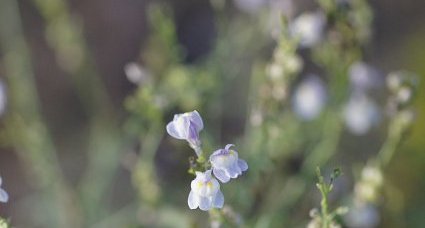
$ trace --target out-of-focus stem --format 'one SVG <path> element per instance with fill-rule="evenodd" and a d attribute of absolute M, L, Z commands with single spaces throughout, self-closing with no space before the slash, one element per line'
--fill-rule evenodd
<path fill-rule="evenodd" d="M 6 123 L 7 138 L 14 147 L 22 160 L 31 172 L 29 174 L 40 189 L 44 194 L 53 199 L 54 203 L 50 206 L 54 208 L 54 214 L 46 217 L 49 224 L 37 224 L 42 226 L 63 227 L 80 227 L 75 205 L 71 192 L 64 179 L 59 165 L 54 146 L 50 138 L 49 133 L 42 119 L 39 109 L 39 103 L 33 80 L 33 74 L 29 57 L 27 45 L 23 34 L 17 2 L 13 0 L 5 0 L 0 2 L 0 23 L 5 23 L 0 26 L 0 45 L 5 57 L 4 60 L 8 85 L 10 94 L 9 107 Z"/>
<path fill-rule="evenodd" d="M 403 133 L 405 129 L 405 126 L 401 125 L 403 124 L 397 119 L 391 121 L 388 132 L 388 135 L 386 140 L 382 147 L 377 156 L 377 160 L 382 167 L 386 167 L 391 160 L 393 156 L 402 137 Z"/>
<path fill-rule="evenodd" d="M 72 16 L 67 5 L 67 1 L 53 0 L 49 1 L 37 0 L 32 0 L 46 22 L 46 36 L 50 45 L 55 52 L 58 64 L 66 71 L 72 75 L 72 81 L 82 104 L 90 117 L 88 147 L 88 154 L 89 162 L 87 170 L 84 174 L 80 185 L 81 203 L 84 211 L 85 223 L 89 225 L 94 223 L 107 213 L 108 208 L 104 204 L 103 198 L 112 181 L 113 175 L 119 163 L 119 152 L 122 147 L 123 135 L 115 114 L 114 110 L 108 101 L 106 93 L 101 81 L 96 72 L 94 65 L 83 36 L 81 27 Z"/>
<path fill-rule="evenodd" d="M 162 124 L 160 123 L 152 123 L 149 129 L 146 134 L 140 137 L 140 142 L 141 146 L 139 152 L 139 157 L 132 173 L 133 185 L 138 191 L 140 199 L 147 207 L 152 205 L 158 203 L 158 199 L 160 195 L 159 187 L 157 185 L 157 179 L 155 175 L 154 158 L 157 150 L 161 141 L 161 136 L 163 131 L 161 130 Z M 155 192 L 148 192 L 153 191 Z"/>

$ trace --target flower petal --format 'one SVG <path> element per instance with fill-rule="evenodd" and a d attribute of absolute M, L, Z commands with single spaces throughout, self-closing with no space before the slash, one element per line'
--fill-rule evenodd
<path fill-rule="evenodd" d="M 215 158 L 213 157 L 217 157 L 216 156 L 221 154 L 222 149 L 219 149 L 215 151 L 210 155 L 210 160 Z"/>
<path fill-rule="evenodd" d="M 223 183 L 227 183 L 230 179 L 230 178 L 226 173 L 226 172 L 220 169 L 215 168 L 214 167 L 213 172 L 216 178 L 220 180 Z"/>
<path fill-rule="evenodd" d="M 205 197 L 199 196 L 198 200 L 199 198 L 198 204 L 199 202 L 199 208 L 204 211 L 210 210 L 212 206 L 212 203 L 210 197 Z"/>
<path fill-rule="evenodd" d="M 195 209 L 199 206 L 198 199 L 197 195 L 192 191 L 190 191 L 188 198 L 188 205 L 190 209 Z"/>
<path fill-rule="evenodd" d="M 232 178 L 237 178 L 237 176 L 241 174 L 241 170 L 240 169 L 238 165 L 237 167 L 237 163 L 236 165 L 231 165 L 233 166 L 228 167 L 227 171 L 229 176 Z"/>
<path fill-rule="evenodd" d="M 188 142 L 192 144 L 194 146 L 200 146 L 197 144 L 200 144 L 199 139 L 199 134 L 196 128 L 197 127 L 193 125 L 195 124 L 190 123 L 187 137 Z"/>
<path fill-rule="evenodd" d="M 213 206 L 216 208 L 222 208 L 224 204 L 224 196 L 222 192 L 220 191 L 218 191 L 214 199 Z"/>
<path fill-rule="evenodd" d="M 210 179 L 211 178 L 211 174 L 212 170 L 210 168 L 208 171 L 207 169 L 204 173 L 206 177 L 206 178 Z"/>
<path fill-rule="evenodd" d="M 191 113 L 191 122 L 193 122 L 196 126 L 198 132 L 203 129 L 204 125 L 203 127 L 203 122 L 201 117 L 199 113 L 196 110 Z"/>
<path fill-rule="evenodd" d="M 228 144 L 225 146 L 225 150 L 229 150 L 233 145 L 234 147 L 234 144 Z"/>
<path fill-rule="evenodd" d="M 168 123 L 166 127 L 167 133 L 171 136 L 178 139 L 185 139 L 184 135 L 181 134 L 178 130 L 175 125 L 175 122 L 171 121 L 173 122 Z"/>
<path fill-rule="evenodd" d="M 0 202 L 6 203 L 7 202 L 9 198 L 8 193 L 4 190 L 0 188 Z"/>
<path fill-rule="evenodd" d="M 241 159 L 238 159 L 238 165 L 242 171 L 246 171 L 248 169 L 248 165 L 245 160 Z"/>

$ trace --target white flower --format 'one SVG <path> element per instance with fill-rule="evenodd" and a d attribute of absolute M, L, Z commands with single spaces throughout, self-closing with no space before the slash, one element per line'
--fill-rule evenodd
<path fill-rule="evenodd" d="M 382 185 L 384 180 L 382 172 L 378 167 L 369 165 L 365 167 L 364 167 L 361 174 L 361 180 L 372 184 L 378 187 Z"/>
<path fill-rule="evenodd" d="M 323 35 L 323 31 L 326 24 L 326 19 L 322 12 L 307 12 L 309 13 L 304 13 L 297 17 L 289 26 L 289 32 L 294 38 L 298 38 L 300 43 L 300 47 L 309 47 L 313 46 L 321 41 Z"/>
<path fill-rule="evenodd" d="M 9 197 L 6 191 L 5 190 L 1 188 L 2 180 L 1 176 L 0 178 L 0 202 L 6 203 L 7 202 Z"/>
<path fill-rule="evenodd" d="M 238 158 L 238 153 L 235 151 L 230 149 L 233 145 L 228 143 L 224 149 L 220 149 L 214 152 L 210 157 L 210 161 L 212 165 L 214 174 L 220 181 L 224 183 L 228 182 L 232 178 L 236 178 L 249 168 L 247 164 L 244 160 Z"/>
<path fill-rule="evenodd" d="M 151 73 L 145 68 L 136 63 L 132 62 L 130 63 L 129 63 L 124 66 L 124 70 L 128 80 L 133 83 L 136 84 L 142 84 L 150 82 L 150 81 L 152 77 Z"/>
<path fill-rule="evenodd" d="M 201 172 L 196 172 L 196 177 L 191 183 L 191 190 L 188 197 L 188 205 L 190 209 L 195 209 L 199 207 L 201 210 L 205 211 L 209 210 L 213 208 L 222 208 L 224 204 L 224 196 L 220 190 L 220 186 L 218 182 L 215 178 L 211 176 L 211 170 L 208 170 L 203 173 Z"/>
<path fill-rule="evenodd" d="M 321 113 L 322 109 L 325 104 L 327 97 L 325 86 L 321 79 L 318 76 L 310 75 L 297 87 L 293 99 L 293 104 L 294 110 L 298 116 L 299 116 L 303 119 L 308 120 L 314 119 L 316 117 Z"/>
<path fill-rule="evenodd" d="M 344 116 L 345 118 L 345 122 L 350 132 L 357 135 L 362 135 L 368 132 L 371 127 L 376 124 L 379 119 L 378 110 L 375 104 L 363 94 L 353 94 L 345 108 Z"/>
<path fill-rule="evenodd" d="M 199 132 L 203 129 L 203 122 L 201 117 L 197 111 L 195 111 L 179 114 L 174 115 L 174 120 L 167 124 L 166 129 L 169 135 L 175 138 L 187 140 L 192 148 L 196 151 L 200 146 Z"/>

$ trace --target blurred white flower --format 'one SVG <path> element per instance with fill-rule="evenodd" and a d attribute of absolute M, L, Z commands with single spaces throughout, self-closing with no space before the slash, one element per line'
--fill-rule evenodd
<path fill-rule="evenodd" d="M 307 48 L 313 46 L 321 41 L 323 37 L 323 34 L 326 23 L 325 15 L 322 12 L 318 11 L 316 12 L 307 12 L 300 15 L 289 25 L 289 31 L 292 37 L 299 39 L 300 43 L 300 47 Z"/>
<path fill-rule="evenodd" d="M 136 63 L 132 62 L 130 63 L 129 63 L 124 66 L 124 70 L 128 80 L 133 83 L 138 85 L 139 84 L 143 84 L 149 82 L 150 79 L 151 81 L 151 74 L 148 70 Z"/>
<path fill-rule="evenodd" d="M 0 202 L 5 203 L 7 202 L 9 198 L 8 194 L 5 190 L 1 188 L 2 183 L 2 179 L 0 176 Z"/>
<path fill-rule="evenodd" d="M 413 94 L 411 93 L 413 93 L 412 89 L 407 86 L 401 86 L 398 90 L 396 94 L 396 98 L 397 100 L 400 104 L 404 104 L 408 103 L 411 99 Z"/>
<path fill-rule="evenodd" d="M 275 60 L 276 61 L 268 65 L 266 69 L 267 73 L 267 74 L 271 80 L 276 81 L 280 81 L 286 77 L 287 77 L 292 74 L 294 74 L 298 72 L 302 69 L 303 65 L 303 62 L 301 58 L 296 55 L 290 55 L 280 52 L 282 51 L 277 51 L 274 56 Z"/>
<path fill-rule="evenodd" d="M 293 106 L 295 113 L 303 119 L 308 120 L 314 119 L 316 117 L 320 114 L 326 102 L 327 94 L 324 83 L 318 76 L 314 75 L 310 75 L 297 87 L 293 97 Z"/>
<path fill-rule="evenodd" d="M 362 202 L 376 202 L 378 199 L 379 195 L 379 191 L 380 189 L 376 186 L 374 184 L 362 181 L 356 183 L 354 190 L 357 201 L 358 200 Z"/>
<path fill-rule="evenodd" d="M 281 64 L 275 63 L 271 63 L 273 64 L 268 65 L 266 70 L 271 80 L 276 81 L 282 79 L 284 74 L 284 68 Z"/>
<path fill-rule="evenodd" d="M 352 87 L 355 90 L 362 90 L 362 91 L 377 87 L 381 85 L 380 76 L 378 70 L 371 66 L 363 62 L 355 62 L 350 66 L 349 71 L 349 76 Z"/>
<path fill-rule="evenodd" d="M 234 0 L 235 6 L 240 10 L 244 12 L 253 14 L 254 13 L 258 12 L 267 2 L 267 0 Z"/>
<path fill-rule="evenodd" d="M 360 180 L 355 184 L 354 190 L 356 203 L 373 203 L 378 201 L 380 196 L 381 190 L 384 180 L 384 178 L 381 170 L 378 166 L 369 164 L 362 169 Z"/>
<path fill-rule="evenodd" d="M 347 226 L 353 228 L 372 228 L 377 227 L 380 221 L 380 218 L 379 213 L 375 206 L 371 204 L 363 203 L 359 203 L 355 205 L 353 206 L 355 207 L 351 207 L 348 213 L 344 218 L 345 221 Z"/>
<path fill-rule="evenodd" d="M 364 181 L 368 182 L 377 186 L 381 186 L 383 183 L 383 176 L 382 172 L 378 167 L 369 165 L 365 167 L 364 167 L 361 174 L 361 180 Z"/>
<path fill-rule="evenodd" d="M 353 94 L 347 104 L 344 111 L 344 117 L 346 125 L 349 131 L 357 135 L 362 135 L 368 132 L 373 125 L 379 121 L 379 112 L 377 106 L 369 99 L 365 95 L 361 94 Z"/>
<path fill-rule="evenodd" d="M 400 72 L 390 72 L 386 78 L 387 87 L 392 91 L 396 91 L 397 90 L 402 86 L 403 82 L 403 78 Z"/>
<path fill-rule="evenodd" d="M 397 115 L 397 117 L 396 117 L 399 124 L 404 127 L 407 126 L 412 123 L 415 119 L 415 113 L 414 111 L 410 109 L 405 109 L 407 110 L 401 110 Z"/>
<path fill-rule="evenodd" d="M 251 114 L 250 118 L 250 122 L 252 126 L 256 126 L 256 127 L 261 125 L 263 122 L 263 115 L 261 111 L 262 110 L 256 109 L 254 109 Z"/>
<path fill-rule="evenodd" d="M 322 222 L 320 217 L 314 217 L 314 219 L 313 217 L 307 225 L 307 228 L 321 228 L 322 226 Z"/>
<path fill-rule="evenodd" d="M 2 80 L 0 80 L 0 116 L 5 112 L 7 101 L 6 87 Z"/>
<path fill-rule="evenodd" d="M 196 177 L 191 183 L 191 190 L 188 197 L 188 205 L 190 209 L 195 209 L 199 207 L 202 211 L 207 211 L 213 208 L 222 208 L 224 203 L 224 196 L 220 190 L 220 186 L 218 181 L 211 175 L 211 170 L 208 170 L 203 173 L 201 172 L 196 172 Z"/>

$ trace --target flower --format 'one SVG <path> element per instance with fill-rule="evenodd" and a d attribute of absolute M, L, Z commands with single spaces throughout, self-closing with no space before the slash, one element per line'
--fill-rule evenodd
<path fill-rule="evenodd" d="M 177 139 L 182 139 L 187 140 L 192 148 L 194 148 L 199 157 L 198 151 L 201 143 L 199 137 L 199 133 L 203 128 L 203 122 L 201 117 L 195 109 L 195 111 L 179 114 L 174 115 L 174 119 L 169 123 L 167 124 L 166 129 L 169 135 Z"/>
<path fill-rule="evenodd" d="M 326 18 L 322 12 L 307 12 L 309 13 L 304 13 L 297 17 L 289 26 L 289 31 L 292 37 L 300 39 L 299 40 L 300 47 L 305 48 L 311 47 L 320 42 L 322 39 L 323 32 L 326 24 Z"/>
<path fill-rule="evenodd" d="M 238 153 L 230 148 L 235 145 L 229 143 L 224 149 L 220 149 L 215 151 L 210 157 L 210 161 L 212 166 L 214 175 L 223 183 L 227 182 L 232 178 L 236 178 L 249 168 L 247 164 L 244 160 L 238 158 Z"/>
<path fill-rule="evenodd" d="M 353 94 L 346 106 L 344 111 L 344 116 L 346 125 L 351 133 L 358 135 L 363 135 L 367 133 L 371 129 L 373 125 L 377 124 L 379 120 L 379 112 L 377 107 L 374 102 L 369 99 L 363 94 Z"/>
<path fill-rule="evenodd" d="M 258 12 L 267 2 L 268 1 L 262 0 L 234 0 L 235 7 L 242 11 L 247 13 L 254 14 Z"/>
<path fill-rule="evenodd" d="M 0 202 L 6 203 L 7 202 L 9 197 L 7 193 L 4 189 L 1 188 L 2 180 L 0 176 Z"/>
<path fill-rule="evenodd" d="M 130 62 L 124 66 L 124 70 L 128 80 L 133 83 L 137 85 L 141 84 L 150 83 L 152 79 L 152 76 L 148 69 L 147 69 L 136 63 L 132 62 Z"/>
<path fill-rule="evenodd" d="M 0 116 L 3 115 L 6 109 L 7 101 L 7 95 L 6 90 L 7 90 L 5 85 L 3 81 L 1 79 L 0 82 Z"/>
<path fill-rule="evenodd" d="M 355 62 L 350 66 L 349 71 L 349 77 L 351 85 L 354 90 L 365 91 L 372 89 L 377 88 L 381 85 L 381 81 L 382 79 L 380 74 L 376 68 L 363 62 Z"/>
<path fill-rule="evenodd" d="M 380 217 L 378 209 L 373 204 L 365 203 L 355 203 L 353 207 L 351 207 L 348 213 L 344 218 L 345 221 L 348 227 L 359 227 L 370 228 L 377 227 L 380 221 Z"/>
<path fill-rule="evenodd" d="M 294 95 L 293 100 L 293 105 L 295 113 L 300 117 L 305 120 L 312 120 L 320 114 L 325 103 L 327 98 L 327 95 L 324 83 L 320 78 L 314 75 L 309 75 L 297 88 Z"/>
<path fill-rule="evenodd" d="M 368 165 L 364 167 L 361 173 L 361 177 L 360 181 L 355 184 L 355 198 L 360 202 L 372 203 L 377 202 L 380 196 L 381 190 L 382 184 L 383 186 L 384 178 L 382 172 L 380 168 L 374 165 Z"/>
<path fill-rule="evenodd" d="M 222 208 L 224 204 L 224 196 L 220 190 L 220 186 L 218 181 L 211 175 L 211 170 L 208 170 L 204 172 L 196 172 L 196 177 L 191 183 L 191 190 L 188 197 L 188 205 L 190 209 L 196 209 L 198 206 L 202 211 L 207 211 L 213 208 Z"/>
<path fill-rule="evenodd" d="M 8 222 L 4 219 L 2 218 L 0 218 L 0 228 L 9 228 Z"/>

